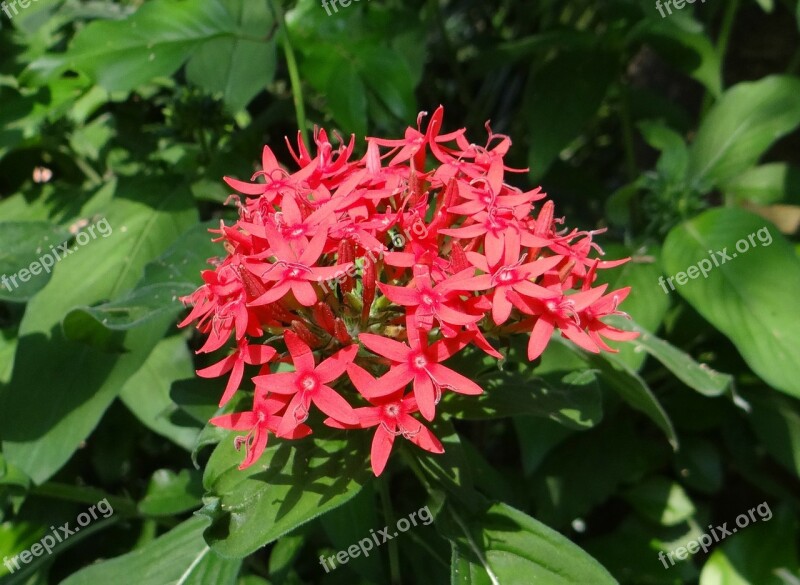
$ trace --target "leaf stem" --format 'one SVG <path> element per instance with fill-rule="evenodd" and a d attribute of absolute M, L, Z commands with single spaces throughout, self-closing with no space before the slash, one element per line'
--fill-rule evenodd
<path fill-rule="evenodd" d="M 620 114 L 622 129 L 625 158 L 625 165 L 629 181 L 635 181 L 638 175 L 634 147 L 634 137 L 629 95 L 627 86 L 623 83 L 620 87 L 620 105 L 621 109 Z"/>
<path fill-rule="evenodd" d="M 720 60 L 720 66 L 724 74 L 724 66 L 725 56 L 739 4 L 739 0 L 730 0 L 725 5 L 725 10 L 717 42 L 716 49 L 717 54 Z M 706 90 L 702 106 L 702 113 L 705 114 L 711 106 L 714 98 L 708 90 Z M 724 76 L 723 78 L 723 88 L 724 86 Z"/>
<path fill-rule="evenodd" d="M 283 11 L 278 0 L 268 0 L 270 6 L 279 26 L 289 74 L 297 123 L 303 142 L 308 145 L 306 133 L 306 118 L 304 104 L 304 99 L 297 61 L 284 15 Z"/>
<path fill-rule="evenodd" d="M 385 522 L 387 526 L 392 526 L 396 525 L 396 521 L 391 503 L 388 483 L 388 479 L 384 477 L 378 480 L 379 496 L 381 503 Z M 399 551 L 396 539 L 389 541 L 389 553 L 390 575 L 392 585 L 401 585 L 401 579 L 399 557 Z"/>
<path fill-rule="evenodd" d="M 95 504 L 104 500 L 111 506 L 115 514 L 129 517 L 138 515 L 138 509 L 136 503 L 128 498 L 110 495 L 97 488 L 76 486 L 57 482 L 48 482 L 30 489 L 32 494 L 39 496 L 86 504 Z"/>

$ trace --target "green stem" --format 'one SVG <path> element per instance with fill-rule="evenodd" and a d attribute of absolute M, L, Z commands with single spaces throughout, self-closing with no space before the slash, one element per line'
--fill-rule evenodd
<path fill-rule="evenodd" d="M 384 518 L 387 526 L 392 526 L 396 525 L 396 521 L 390 499 L 388 481 L 385 477 L 378 480 L 379 495 L 381 502 Z M 401 585 L 401 579 L 399 557 L 399 551 L 397 543 L 394 539 L 389 542 L 389 552 L 390 576 L 392 585 Z"/>
<path fill-rule="evenodd" d="M 298 66 L 296 57 L 282 8 L 281 7 L 278 0 L 268 0 L 279 26 L 282 36 L 282 41 L 287 63 L 296 115 L 297 125 L 304 143 L 308 145 L 306 133 L 306 118 L 304 104 L 304 100 Z"/>
<path fill-rule="evenodd" d="M 104 500 L 112 507 L 115 515 L 128 516 L 138 516 L 138 510 L 135 502 L 127 498 L 110 495 L 96 488 L 77 486 L 55 482 L 49 482 L 42 485 L 33 487 L 31 493 L 39 496 L 92 505 Z"/>
<path fill-rule="evenodd" d="M 634 149 L 634 140 L 633 127 L 628 89 L 623 83 L 620 87 L 620 100 L 621 112 L 620 112 L 622 128 L 626 170 L 628 175 L 629 181 L 634 181 L 638 175 Z"/>
<path fill-rule="evenodd" d="M 716 51 L 719 57 L 722 69 L 724 73 L 724 62 L 736 14 L 739 4 L 739 0 L 729 0 L 725 5 L 725 9 L 719 35 L 717 41 Z M 706 89 L 702 109 L 703 115 L 707 112 L 714 100 L 713 96 Z"/>

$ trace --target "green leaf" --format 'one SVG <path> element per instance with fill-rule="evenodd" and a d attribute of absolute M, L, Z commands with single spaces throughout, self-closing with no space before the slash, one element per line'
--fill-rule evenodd
<path fill-rule="evenodd" d="M 796 549 L 797 531 L 796 515 L 790 510 L 783 507 L 774 511 L 774 517 L 768 501 L 758 504 L 754 502 L 753 521 L 744 508 L 739 512 L 745 514 L 748 524 L 738 528 L 735 522 L 728 522 L 728 528 L 738 531 L 735 535 L 726 539 L 711 555 L 703 567 L 700 577 L 699 585 L 794 585 L 800 575 L 800 566 Z"/>
<path fill-rule="evenodd" d="M 644 138 L 649 145 L 662 153 L 657 164 L 657 169 L 664 177 L 673 182 L 682 181 L 685 177 L 689 162 L 688 148 L 683 137 L 660 121 L 647 120 L 639 123 L 639 128 Z"/>
<path fill-rule="evenodd" d="M 98 20 L 90 23 L 75 36 L 67 52 L 56 57 L 48 56 L 30 66 L 35 70 L 56 71 L 69 67 L 85 72 L 108 91 L 130 91 L 156 77 L 172 75 L 193 53 L 203 43 L 222 38 L 236 40 L 246 35 L 220 0 L 155 0 L 145 3 L 131 16 L 123 20 Z"/>
<path fill-rule="evenodd" d="M 549 453 L 536 471 L 532 499 L 536 504 L 536 518 L 548 525 L 561 530 L 568 529 L 575 518 L 583 518 L 618 492 L 622 485 L 637 482 L 651 470 L 658 469 L 668 462 L 669 450 L 662 441 L 652 438 L 646 438 L 630 416 L 625 415 L 623 410 L 614 420 L 584 432 L 573 434 Z M 614 453 L 615 457 L 608 457 L 606 453 Z"/>
<path fill-rule="evenodd" d="M 793 131 L 800 123 L 800 79 L 788 76 L 769 76 L 755 82 L 740 83 L 727 91 L 703 121 L 690 148 L 689 181 L 697 187 L 706 191 L 713 185 L 726 182 L 757 162 L 773 143 L 783 136 Z"/>
<path fill-rule="evenodd" d="M 203 493 L 202 480 L 200 473 L 194 470 L 183 469 L 177 474 L 167 469 L 156 470 L 151 478 L 145 497 L 139 502 L 138 507 L 140 513 L 147 516 L 171 516 L 183 513 L 200 507 Z"/>
<path fill-rule="evenodd" d="M 147 261 L 164 250 L 197 219 L 190 194 L 168 178 L 125 180 L 115 189 L 115 183 L 109 183 L 84 207 L 83 214 L 90 218 L 96 215 L 106 218 L 113 231 L 107 238 L 99 238 L 83 246 L 56 266 L 50 285 L 30 301 L 19 329 L 19 341 L 12 380 L 0 392 L 3 408 L 0 412 L 0 426 L 3 430 L 3 454 L 38 484 L 52 476 L 88 436 L 125 383 L 141 366 L 168 326 L 170 321 L 155 322 L 149 327 L 128 333 L 125 344 L 130 351 L 124 355 L 109 354 L 68 340 L 61 334 L 60 321 L 70 309 L 122 294 L 134 285 Z"/>
<path fill-rule="evenodd" d="M 542 177 L 562 150 L 585 129 L 594 116 L 603 101 L 609 86 L 617 74 L 617 60 L 615 56 L 597 48 L 563 51 L 539 70 L 533 72 L 525 95 L 523 108 L 531 143 L 528 159 L 533 182 Z M 563 111 L 569 111 L 569 116 L 562 116 Z M 565 92 L 563 88 L 568 85 L 571 89 Z"/>
<path fill-rule="evenodd" d="M 800 168 L 784 163 L 770 163 L 754 167 L 747 170 L 724 184 L 722 188 L 726 195 L 736 202 L 748 201 L 762 205 L 784 202 L 796 204 L 800 204 Z"/>
<path fill-rule="evenodd" d="M 527 377 L 519 373 L 508 371 L 497 371 L 483 376 L 476 381 L 484 388 L 484 393 L 478 396 L 464 396 L 453 393 L 446 397 L 447 410 L 458 418 L 469 419 L 497 418 L 528 414 L 547 417 L 572 428 L 581 429 L 593 426 L 602 420 L 602 412 L 600 392 L 595 375 L 592 371 L 585 370 L 574 372 L 559 372 L 549 374 L 545 377 Z"/>
<path fill-rule="evenodd" d="M 219 0 L 233 17 L 240 32 L 250 38 L 221 38 L 202 44 L 188 63 L 186 71 L 188 79 L 193 83 L 213 93 L 218 91 L 231 112 L 239 112 L 272 81 L 276 70 L 276 52 L 274 39 L 267 39 L 275 24 L 266 2 L 255 2 L 243 0 Z"/>
<path fill-rule="evenodd" d="M 219 402 L 224 386 L 219 379 L 212 379 L 200 378 L 193 374 L 193 377 L 173 382 L 170 389 L 170 398 L 179 408 L 193 419 L 205 425 L 219 410 Z"/>
<path fill-rule="evenodd" d="M 347 440 L 322 438 L 325 430 L 301 441 L 281 441 L 272 437 L 272 443 L 256 464 L 245 470 L 238 469 L 244 454 L 234 448 L 232 434 L 218 445 L 206 466 L 204 481 L 207 492 L 203 513 L 211 517 L 213 522 L 204 535 L 215 551 L 224 556 L 242 558 L 305 523 L 347 502 L 358 493 L 371 476 L 366 461 L 367 446 L 361 435 L 352 436 Z"/>
<path fill-rule="evenodd" d="M 140 369 L 126 382 L 120 392 L 120 399 L 137 418 L 148 428 L 191 452 L 198 438 L 199 430 L 198 426 L 178 426 L 169 417 L 179 409 L 170 399 L 170 389 L 173 382 L 191 376 L 195 373 L 191 356 L 182 337 L 173 336 L 159 342 Z"/>
<path fill-rule="evenodd" d="M 797 293 L 800 288 L 800 262 L 789 243 L 779 234 L 774 226 L 766 224 L 764 219 L 739 209 L 720 208 L 710 210 L 672 230 L 665 241 L 663 258 L 666 271 L 676 276 L 677 290 L 704 318 L 730 339 L 750 367 L 772 387 L 800 397 L 800 363 L 797 359 L 797 349 L 800 345 L 800 331 L 795 325 Z M 706 262 L 710 268 L 705 279 L 695 270 L 695 279 L 688 279 L 685 271 L 699 262 Z M 730 260 L 713 255 L 720 265 L 716 268 L 709 257 L 709 251 L 728 253 Z"/>
<path fill-rule="evenodd" d="M 686 385 L 707 396 L 718 396 L 732 389 L 733 385 L 733 376 L 717 372 L 706 365 L 696 362 L 691 356 L 664 340 L 654 335 L 633 321 L 619 316 L 610 316 L 604 321 L 621 329 L 640 332 L 640 336 L 631 342 L 635 347 L 643 349 L 656 359 Z"/>
<path fill-rule="evenodd" d="M 642 291 L 660 291 L 656 284 L 662 273 L 661 265 L 659 260 L 660 249 L 656 247 L 636 250 L 619 245 L 612 244 L 604 247 L 607 258 L 613 259 L 631 257 L 630 261 L 616 268 L 599 272 L 597 284 L 608 283 L 611 290 L 632 286 L 632 291 L 619 308 L 628 314 L 638 323 L 650 331 L 657 331 L 661 326 L 662 321 L 670 305 L 670 297 L 665 294 L 652 293 L 642 294 Z M 636 344 L 628 342 L 616 342 L 610 341 L 609 345 L 620 352 L 617 356 L 633 370 L 640 369 L 646 358 L 646 353 L 638 350 Z"/>
<path fill-rule="evenodd" d="M 631 33 L 631 40 L 640 40 L 644 41 L 676 68 L 704 85 L 713 96 L 719 96 L 722 92 L 721 58 L 707 34 L 703 34 L 702 28 L 690 26 L 697 23 L 691 19 L 688 26 L 673 18 L 645 20 Z"/>
<path fill-rule="evenodd" d="M 436 518 L 437 528 L 453 542 L 452 575 L 451 583 L 455 585 L 530 583 L 539 582 L 551 585 L 571 585 L 589 583 L 593 585 L 616 584 L 617 582 L 600 564 L 567 538 L 531 517 L 503 503 L 497 503 L 478 513 L 469 514 L 449 503 Z"/>
<path fill-rule="evenodd" d="M 52 275 L 52 270 L 61 254 L 58 247 L 70 239 L 69 231 L 46 222 L 1 222 L 0 227 L 0 300 L 19 302 L 27 301 L 48 284 Z"/>
<path fill-rule="evenodd" d="M 712 495 L 721 489 L 723 482 L 723 476 L 722 463 L 719 451 L 711 442 L 697 438 L 692 435 L 688 435 L 681 443 L 681 450 L 677 453 L 674 463 L 674 468 L 687 486 L 699 491 Z"/>
<path fill-rule="evenodd" d="M 645 414 L 664 432 L 673 448 L 677 451 L 678 441 L 673 425 L 666 412 L 661 405 L 643 379 L 627 365 L 612 354 L 587 354 L 579 349 L 572 343 L 554 335 L 553 339 L 571 349 L 573 353 L 580 357 L 593 369 L 597 370 L 601 381 L 619 394 L 621 398 L 634 408 Z"/>
<path fill-rule="evenodd" d="M 626 492 L 625 499 L 640 513 L 646 518 L 652 521 L 665 526 L 673 526 L 684 522 L 693 516 L 696 510 L 688 496 L 680 484 L 663 477 L 653 477 L 637 485 Z"/>
<path fill-rule="evenodd" d="M 364 136 L 367 131 L 367 110 L 366 87 L 354 63 L 347 62 L 331 70 L 330 76 L 326 82 L 326 89 L 325 94 L 327 101 L 327 105 L 337 122 L 344 128 L 358 136 Z"/>
<path fill-rule="evenodd" d="M 145 267 L 144 275 L 137 284 L 134 290 L 119 298 L 96 306 L 75 308 L 66 315 L 62 326 L 67 338 L 88 343 L 98 348 L 122 350 L 119 340 L 125 332 L 146 325 L 156 319 L 174 319 L 185 307 L 177 298 L 193 293 L 202 282 L 199 275 L 208 265 L 207 259 L 220 253 L 220 246 L 213 242 L 208 230 L 212 223 L 194 224 L 160 257 L 152 261 Z"/>
<path fill-rule="evenodd" d="M 365 486 L 347 505 L 338 507 L 322 517 L 321 522 L 333 548 L 337 550 L 344 550 L 357 543 L 364 538 L 369 538 L 370 530 L 374 530 L 379 524 L 375 491 L 369 486 Z M 375 550 L 367 557 L 360 555 L 347 561 L 353 570 L 366 579 L 372 582 L 379 583 L 385 580 L 379 550 Z"/>
<path fill-rule="evenodd" d="M 761 444 L 782 465 L 796 476 L 800 478 L 800 407 L 797 402 L 779 395 L 766 395 L 752 393 L 747 395 L 747 399 L 752 408 L 749 420 Z"/>
<path fill-rule="evenodd" d="M 203 540 L 202 534 L 208 520 L 194 517 L 182 523 L 167 533 L 142 547 L 120 557 L 92 565 L 81 570 L 60 583 L 63 585 L 93 585 L 97 583 L 120 583 L 129 582 L 133 575 L 138 585 L 163 585 L 168 582 L 183 585 L 206 585 L 210 583 L 217 585 L 235 585 L 242 561 L 223 559 L 212 551 Z"/>
<path fill-rule="evenodd" d="M 771 13 L 774 9 L 774 0 L 756 0 L 763 10 L 767 13 Z"/>

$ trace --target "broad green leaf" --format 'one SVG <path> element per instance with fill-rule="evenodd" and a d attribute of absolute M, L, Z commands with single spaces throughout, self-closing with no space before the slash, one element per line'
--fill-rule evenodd
<path fill-rule="evenodd" d="M 712 442 L 700 439 L 693 435 L 688 435 L 681 443 L 681 449 L 676 455 L 674 466 L 676 472 L 687 486 L 705 493 L 712 494 L 717 492 L 723 484 L 723 477 L 722 460 L 718 449 Z"/>
<path fill-rule="evenodd" d="M 770 503 L 753 501 L 750 509 L 756 508 L 751 517 L 747 509 L 740 509 L 739 519 L 743 513 L 745 519 L 741 520 L 742 527 L 734 521 L 728 522 L 728 529 L 737 533 L 725 539 L 706 561 L 700 577 L 699 585 L 794 585 L 800 575 L 800 566 L 796 549 L 797 535 L 796 515 L 789 509 L 783 508 L 772 510 Z M 786 574 L 789 578 L 785 579 L 781 576 Z"/>
<path fill-rule="evenodd" d="M 140 369 L 126 382 L 120 392 L 120 398 L 127 407 L 145 426 L 189 451 L 193 449 L 199 434 L 199 425 L 191 426 L 181 426 L 173 422 L 170 417 L 179 409 L 172 401 L 169 394 L 173 382 L 194 375 L 193 363 L 184 339 L 179 336 L 172 336 L 159 342 Z"/>
<path fill-rule="evenodd" d="M 797 401 L 778 395 L 764 395 L 752 393 L 747 395 L 747 399 L 753 408 L 749 420 L 760 442 L 775 459 L 791 472 L 800 478 L 800 406 Z"/>
<path fill-rule="evenodd" d="M 737 202 L 748 201 L 759 204 L 764 205 L 782 202 L 800 204 L 800 168 L 784 163 L 769 163 L 764 165 L 754 167 L 747 170 L 724 184 L 722 188 L 726 195 Z"/>
<path fill-rule="evenodd" d="M 195 509 L 200 507 L 203 493 L 202 478 L 199 472 L 195 470 L 183 469 L 177 474 L 167 469 L 156 470 L 151 479 L 145 496 L 138 504 L 139 511 L 146 516 L 172 516 Z"/>
<path fill-rule="evenodd" d="M 446 399 L 447 410 L 458 418 L 469 419 L 486 419 L 528 414 L 548 417 L 571 428 L 582 429 L 593 426 L 603 419 L 599 388 L 594 372 L 585 370 L 578 372 L 564 372 L 549 374 L 545 377 L 527 377 L 522 374 L 509 371 L 497 371 L 478 378 L 476 382 L 484 388 L 484 393 L 478 396 L 464 396 L 451 393 Z"/>
<path fill-rule="evenodd" d="M 774 10 L 774 0 L 756 0 L 761 7 L 765 12 L 770 13 Z"/>
<path fill-rule="evenodd" d="M 800 330 L 795 326 L 797 299 L 797 292 L 800 288 L 800 261 L 784 238 L 761 218 L 739 209 L 720 208 L 710 210 L 672 230 L 665 241 L 663 259 L 666 273 L 675 275 L 676 289 L 703 317 L 731 340 L 750 367 L 770 385 L 793 396 L 800 396 L 800 363 L 797 359 L 797 349 L 800 345 Z M 701 263 L 708 267 L 705 278 L 695 269 L 695 279 L 689 279 L 690 268 Z M 718 267 L 711 263 L 710 252 L 714 252 L 713 260 L 720 262 Z"/>
<path fill-rule="evenodd" d="M 497 503 L 478 513 L 470 514 L 449 502 L 436 519 L 437 528 L 453 542 L 451 584 L 456 585 L 531 583 L 541 582 L 550 585 L 566 585 L 587 584 L 598 585 L 618 583 L 600 564 L 567 538 L 531 517 L 503 503 Z"/>
<path fill-rule="evenodd" d="M 664 433 L 674 449 L 678 450 L 678 439 L 673 425 L 666 412 L 650 389 L 641 377 L 626 365 L 611 354 L 589 356 L 589 363 L 600 371 L 600 376 L 603 381 L 616 392 L 631 406 L 647 415 Z"/>
<path fill-rule="evenodd" d="M 220 93 L 229 110 L 235 113 L 247 106 L 252 99 L 272 81 L 276 68 L 276 52 L 274 40 L 269 38 L 274 24 L 266 2 L 254 2 L 246 0 L 219 0 L 233 17 L 242 36 L 238 37 L 215 39 L 201 45 L 188 63 L 186 71 L 188 79 L 193 83 L 213 93 Z"/>
<path fill-rule="evenodd" d="M 532 475 L 536 470 L 549 452 L 573 433 L 574 431 L 550 420 L 543 420 L 531 417 L 515 417 L 513 420 L 516 433 L 518 437 L 523 471 L 526 476 Z"/>
<path fill-rule="evenodd" d="M 441 420 L 435 422 L 432 429 L 434 433 L 440 440 L 444 448 L 444 453 L 434 454 L 403 444 L 403 447 L 409 455 L 415 459 L 428 478 L 433 489 L 447 492 L 451 497 L 462 499 L 469 504 L 475 504 L 476 496 L 471 469 L 459 435 L 450 421 Z"/>
<path fill-rule="evenodd" d="M 224 387 L 223 381 L 217 378 L 213 379 L 200 378 L 193 374 L 191 378 L 174 381 L 171 386 L 169 395 L 172 402 L 193 419 L 205 425 L 219 410 L 219 403 Z"/>
<path fill-rule="evenodd" d="M 670 451 L 666 444 L 658 438 L 648 438 L 643 436 L 641 431 L 623 411 L 621 416 L 587 431 L 573 434 L 550 452 L 536 471 L 534 478 L 532 500 L 536 503 L 535 512 L 536 518 L 552 527 L 562 530 L 567 529 L 576 518 L 583 518 L 618 492 L 621 486 L 639 481 L 643 476 L 667 463 Z M 608 457 L 606 453 L 614 453 L 615 457 Z"/>
<path fill-rule="evenodd" d="M 143 326 L 156 319 L 175 318 L 184 306 L 178 299 L 195 291 L 202 283 L 200 272 L 208 267 L 208 258 L 219 254 L 221 250 L 218 244 L 211 242 L 212 238 L 208 231 L 210 223 L 194 224 L 160 257 L 148 263 L 135 289 L 119 298 L 96 306 L 76 308 L 69 312 L 62 323 L 65 334 L 69 339 L 86 342 L 96 347 L 120 349 L 119 340 L 126 331 Z"/>
<path fill-rule="evenodd" d="M 345 505 L 332 510 L 320 519 L 325 532 L 330 540 L 331 546 L 336 550 L 345 550 L 352 545 L 357 544 L 362 538 L 370 538 L 370 531 L 381 525 L 378 517 L 376 495 L 371 486 L 366 486 L 356 496 Z M 361 555 L 348 561 L 348 565 L 358 574 L 372 582 L 379 583 L 385 579 L 382 566 L 380 549 L 375 549 L 366 557 Z"/>
<path fill-rule="evenodd" d="M 617 316 L 610 316 L 604 321 L 621 329 L 636 331 L 641 335 L 630 343 L 636 347 L 642 349 L 655 358 L 674 375 L 688 386 L 707 396 L 718 396 L 732 389 L 733 381 L 733 376 L 717 372 L 706 365 L 696 362 L 691 356 L 664 340 L 657 337 L 639 325 L 634 321 Z"/>
<path fill-rule="evenodd" d="M 650 146 L 662 152 L 657 164 L 657 170 L 672 182 L 682 181 L 685 177 L 689 161 L 688 147 L 683 137 L 660 121 L 647 120 L 639 123 L 639 128 L 644 138 Z"/>
<path fill-rule="evenodd" d="M 609 270 L 599 271 L 597 283 L 608 283 L 610 289 L 618 289 L 630 286 L 633 290 L 618 308 L 629 315 L 638 323 L 650 331 L 657 331 L 661 326 L 662 321 L 670 305 L 670 298 L 657 287 L 657 282 L 662 273 L 661 265 L 659 260 L 660 249 L 656 247 L 636 250 L 619 245 L 613 244 L 604 247 L 608 259 L 631 257 L 630 261 L 623 265 Z M 646 358 L 646 353 L 637 348 L 636 343 L 608 341 L 609 345 L 619 351 L 618 357 L 634 370 L 640 369 Z"/>
<path fill-rule="evenodd" d="M 553 339 L 569 348 L 577 355 L 581 357 L 592 369 L 597 370 L 601 382 L 616 392 L 624 400 L 635 409 L 645 414 L 664 432 L 673 448 L 677 450 L 678 446 L 678 440 L 673 425 L 666 412 L 645 382 L 638 374 L 613 354 L 589 354 L 579 349 L 571 343 L 555 335 Z"/>
<path fill-rule="evenodd" d="M 800 123 L 800 79 L 789 76 L 769 76 L 758 81 L 741 83 L 728 90 L 704 119 L 690 148 L 689 181 L 697 187 L 706 191 L 713 185 L 726 182 L 757 162 L 775 141 L 794 130 Z"/>
<path fill-rule="evenodd" d="M 695 514 L 695 508 L 688 496 L 680 484 L 663 477 L 656 477 L 650 478 L 628 490 L 625 494 L 626 500 L 640 513 L 649 520 L 665 526 L 674 526 L 687 520 Z"/>
<path fill-rule="evenodd" d="M 325 96 L 327 100 L 327 105 L 334 117 L 341 127 L 359 136 L 365 135 L 367 130 L 367 110 L 366 87 L 354 63 L 348 62 L 341 64 L 332 70 L 326 84 Z"/>
<path fill-rule="evenodd" d="M 412 72 L 409 65 L 402 59 L 398 59 L 396 51 L 386 47 L 373 45 L 368 49 L 364 49 L 361 54 L 363 61 L 363 74 L 364 82 L 369 89 L 376 94 L 385 107 L 399 120 L 410 120 L 416 115 L 416 102 L 414 98 L 414 84 Z"/>
<path fill-rule="evenodd" d="M 536 181 L 543 176 L 562 150 L 585 129 L 599 108 L 611 83 L 617 74 L 617 57 L 598 48 L 563 51 L 541 69 L 533 72 L 525 95 L 523 108 L 531 143 L 528 160 L 531 171 L 532 180 Z M 562 116 L 563 111 L 570 112 L 569 116 Z M 567 84 L 571 91 L 562 91 Z"/>
<path fill-rule="evenodd" d="M 203 513 L 212 518 L 212 525 L 206 530 L 205 537 L 214 550 L 223 556 L 243 558 L 301 525 L 347 502 L 358 493 L 371 476 L 367 463 L 368 446 L 362 434 L 351 435 L 348 440 L 320 438 L 325 434 L 332 435 L 323 431 L 301 441 L 282 441 L 271 436 L 271 444 L 256 464 L 245 470 L 239 470 L 244 453 L 235 449 L 231 433 L 216 447 L 205 469 L 204 484 L 207 491 Z"/>
<path fill-rule="evenodd" d="M 634 31 L 631 36 L 631 40 L 641 40 L 652 46 L 658 54 L 679 70 L 703 84 L 713 96 L 719 96 L 722 92 L 721 59 L 716 49 L 706 34 L 701 30 L 690 30 L 690 26 L 683 26 L 673 17 L 643 21 Z M 689 23 L 698 24 L 691 19 Z"/>
<path fill-rule="evenodd" d="M 0 329 L 0 385 L 8 383 L 11 378 L 18 341 L 16 336 L 16 332 L 9 329 Z"/>
<path fill-rule="evenodd" d="M 589 537 L 582 545 L 585 550 L 600 562 L 614 575 L 635 576 L 636 584 L 660 585 L 696 584 L 699 572 L 691 561 L 681 561 L 673 556 L 675 563 L 671 564 L 665 554 L 701 536 L 702 528 L 693 529 L 686 523 L 672 527 L 663 527 L 641 519 L 637 515 L 630 514 L 615 525 L 613 531 Z"/>
<path fill-rule="evenodd" d="M 287 575 L 292 571 L 294 563 L 307 540 L 303 533 L 286 535 L 276 541 L 270 552 L 268 569 L 270 578 L 282 583 Z"/>
<path fill-rule="evenodd" d="M 221 38 L 235 39 L 244 35 L 236 21 L 220 0 L 154 0 L 144 4 L 131 16 L 123 20 L 99 20 L 90 23 L 75 36 L 66 53 L 57 57 L 49 56 L 31 65 L 34 70 L 54 71 L 68 67 L 85 72 L 108 91 L 130 91 L 156 77 L 172 75 L 193 53 L 202 43 Z"/>
<path fill-rule="evenodd" d="M 4 407 L 0 413 L 4 455 L 39 484 L 52 476 L 88 436 L 124 384 L 141 366 L 168 326 L 170 321 L 154 322 L 151 327 L 130 332 L 124 343 L 130 351 L 124 355 L 109 354 L 65 339 L 59 322 L 70 309 L 120 295 L 134 286 L 148 260 L 159 254 L 196 221 L 196 212 L 192 207 L 191 195 L 168 178 L 126 180 L 119 184 L 109 183 L 84 207 L 84 216 L 90 218 L 97 215 L 106 219 L 113 230 L 108 238 L 99 238 L 80 248 L 57 265 L 49 286 L 30 301 L 20 327 L 18 347 L 12 379 L 0 392 Z"/>
<path fill-rule="evenodd" d="M 58 261 L 70 252 L 62 249 L 66 243 L 67 250 L 75 249 L 76 245 L 70 242 L 71 236 L 66 229 L 44 222 L 1 222 L 0 227 L 0 300 L 23 302 L 29 299 L 46 286 L 51 277 L 53 268 Z"/>
<path fill-rule="evenodd" d="M 60 585 L 93 585 L 99 583 L 127 583 L 135 576 L 136 583 L 142 585 L 235 585 L 242 561 L 222 558 L 209 548 L 203 540 L 202 533 L 208 520 L 195 517 L 182 523 L 167 533 L 142 547 L 120 557 L 88 566 L 62 581 Z"/>

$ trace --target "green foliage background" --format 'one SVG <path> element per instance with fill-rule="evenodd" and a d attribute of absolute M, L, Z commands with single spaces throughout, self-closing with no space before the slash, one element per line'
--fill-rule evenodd
<path fill-rule="evenodd" d="M 93 241 L 20 288 L 0 288 L 0 556 L 13 557 L 105 497 L 115 511 L 13 574 L 0 565 L 0 583 L 282 584 L 337 583 L 798 585 L 798 513 L 800 509 L 800 261 L 797 235 L 800 222 L 800 4 L 792 0 L 711 0 L 686 5 L 663 18 L 650 0 L 378 0 L 355 2 L 330 14 L 314 0 L 162 0 L 136 1 L 17 0 L 0 18 L 0 272 L 13 275 L 50 248 L 105 217 L 114 234 Z M 590 356 L 566 342 L 553 342 L 539 363 L 529 365 L 514 344 L 502 369 L 471 354 L 459 366 L 489 390 L 480 400 L 450 400 L 436 429 L 447 449 L 439 458 L 408 450 L 392 460 L 386 481 L 375 482 L 366 466 L 363 436 L 320 433 L 296 445 L 272 443 L 268 471 L 240 472 L 230 436 L 205 424 L 215 413 L 220 382 L 196 379 L 198 336 L 174 327 L 183 310 L 176 298 L 194 291 L 207 258 L 221 253 L 206 230 L 233 216 L 222 176 L 250 177 L 263 143 L 284 154 L 283 137 L 321 125 L 347 135 L 394 135 L 443 103 L 447 130 L 465 126 L 480 141 L 485 121 L 514 140 L 509 164 L 532 169 L 519 185 L 543 185 L 570 226 L 609 230 L 597 238 L 611 259 L 632 255 L 633 261 L 608 273 L 615 286 L 634 286 L 624 306 L 642 336 L 615 355 Z M 428 504 L 436 519 L 329 573 L 317 561 Z M 772 515 L 667 569 L 659 558 L 766 501 Z M 763 228 L 772 238 L 668 294 L 658 283 Z"/>

